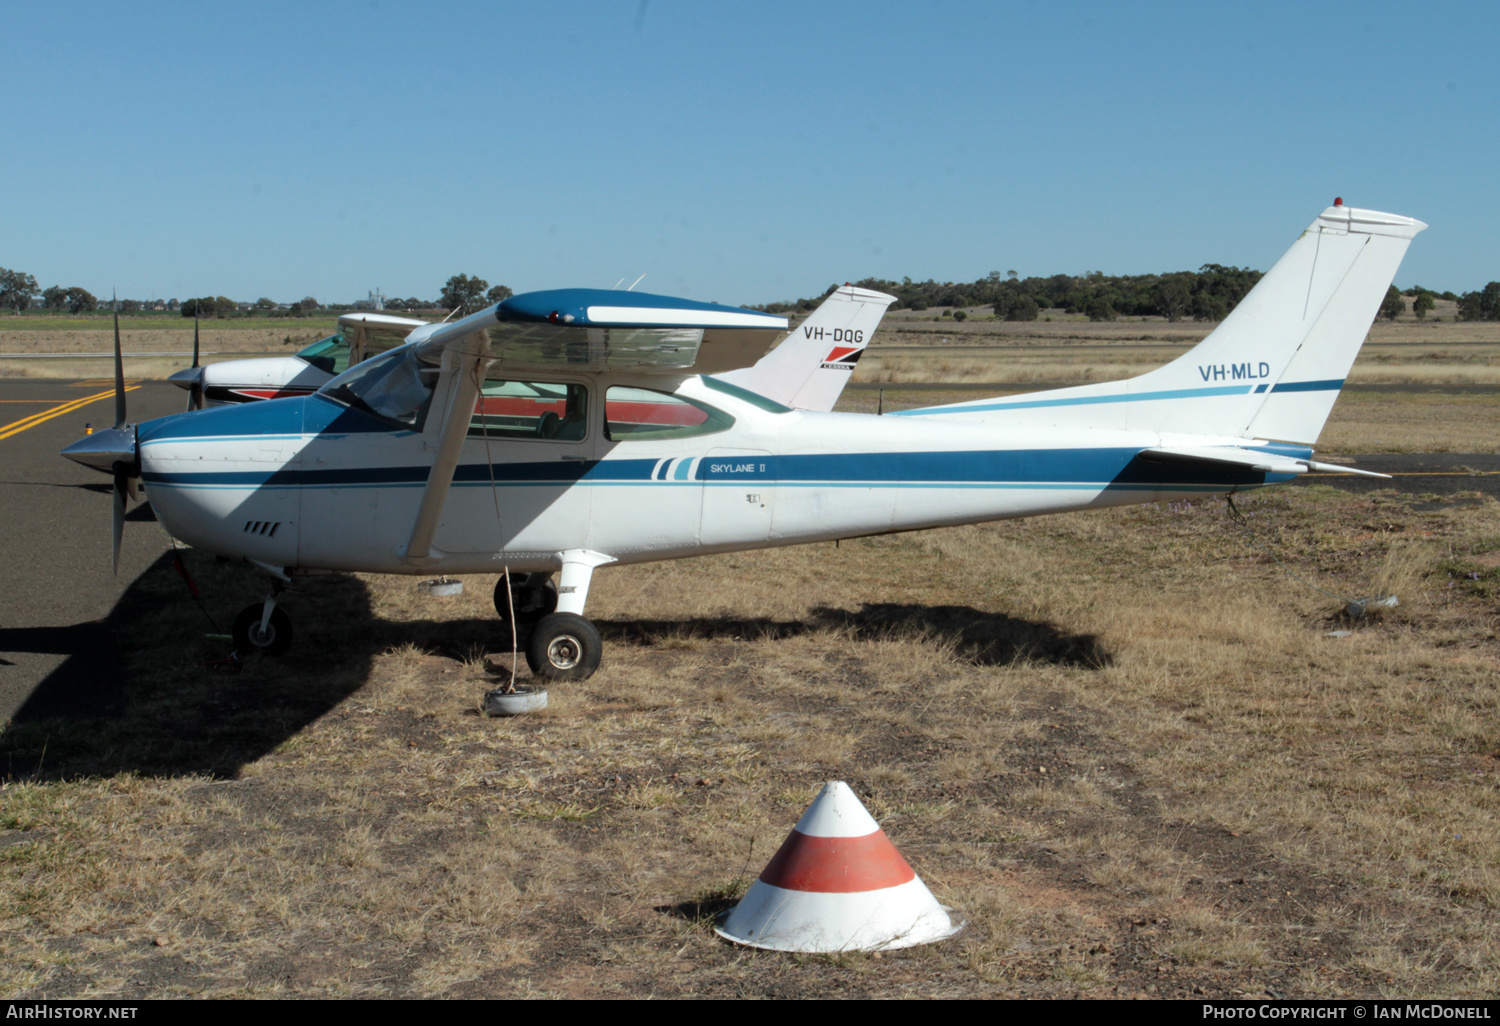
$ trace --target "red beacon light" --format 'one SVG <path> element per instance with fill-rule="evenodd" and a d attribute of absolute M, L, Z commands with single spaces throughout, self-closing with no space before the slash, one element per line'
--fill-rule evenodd
<path fill-rule="evenodd" d="M 1334 207 L 1339 207 L 1343 205 L 1343 201 L 1341 197 L 1336 197 L 1333 203 Z"/>

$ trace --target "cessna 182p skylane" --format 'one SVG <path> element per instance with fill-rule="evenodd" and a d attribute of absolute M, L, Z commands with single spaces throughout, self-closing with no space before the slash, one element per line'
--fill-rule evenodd
<path fill-rule="evenodd" d="M 935 527 L 1259 487 L 1312 470 L 1369 473 L 1313 461 L 1311 451 L 1410 240 L 1426 225 L 1410 218 L 1347 207 L 1335 200 L 1208 338 L 1171 363 L 1133 379 L 872 416 L 797 410 L 798 391 L 818 387 L 790 372 L 800 347 L 828 345 L 820 371 L 839 363 L 838 328 L 821 340 L 799 331 L 753 366 L 723 372 L 726 351 L 772 320 L 757 312 L 616 292 L 568 291 L 517 297 L 459 321 L 415 329 L 407 344 L 345 372 L 312 396 L 169 417 L 84 438 L 63 454 L 115 473 L 117 533 L 126 493 L 139 477 L 167 531 L 198 548 L 249 561 L 283 581 L 300 572 L 340 570 L 412 574 L 524 573 L 522 598 L 537 617 L 526 650 L 532 670 L 545 679 L 583 679 L 600 665 L 600 634 L 583 615 L 593 570 L 603 566 Z M 252 648 L 283 649 L 291 627 L 274 594 L 240 614 L 239 631 Z M 550 574 L 559 572 L 555 612 L 551 609 Z M 863 290 L 840 290 L 857 311 Z"/>

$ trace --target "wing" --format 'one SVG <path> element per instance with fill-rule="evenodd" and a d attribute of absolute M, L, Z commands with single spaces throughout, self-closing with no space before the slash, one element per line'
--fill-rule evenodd
<path fill-rule="evenodd" d="M 515 296 L 460 321 L 413 330 L 409 339 L 425 350 L 445 349 L 457 339 L 483 334 L 492 358 L 497 364 L 515 368 L 566 369 L 578 372 L 625 370 L 679 374 L 691 369 L 704 374 L 754 363 L 788 327 L 786 318 L 751 310 L 657 295 L 609 290 L 567 289 L 535 292 Z"/>
<path fill-rule="evenodd" d="M 407 337 L 422 363 L 443 365 L 444 373 L 454 376 L 443 418 L 438 448 L 403 559 L 417 565 L 430 557 L 431 541 L 442 512 L 486 371 L 494 366 L 589 373 L 623 369 L 677 375 L 702 363 L 705 347 L 719 346 L 714 361 L 739 358 L 729 354 L 755 350 L 745 362 L 752 362 L 786 330 L 787 319 L 750 310 L 649 294 L 606 290 L 575 289 L 525 293 L 452 323 L 414 327 Z"/>
<path fill-rule="evenodd" d="M 427 326 L 430 322 L 376 313 L 358 312 L 341 315 L 338 320 L 340 332 L 351 349 L 351 365 L 405 343 L 415 329 Z"/>

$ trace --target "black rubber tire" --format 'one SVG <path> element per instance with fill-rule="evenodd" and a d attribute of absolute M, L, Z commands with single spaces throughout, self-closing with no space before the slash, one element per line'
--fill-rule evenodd
<path fill-rule="evenodd" d="M 541 618 L 534 627 L 526 650 L 527 662 L 534 675 L 546 681 L 583 680 L 593 675 L 600 665 L 602 653 L 602 640 L 595 626 L 587 619 L 576 614 L 555 612 Z"/>
<path fill-rule="evenodd" d="M 232 630 L 235 651 L 242 657 L 255 653 L 277 656 L 283 655 L 291 646 L 293 638 L 292 622 L 279 606 L 273 609 L 264 638 L 258 635 L 264 607 L 260 602 L 244 608 L 235 619 Z"/>
<path fill-rule="evenodd" d="M 543 617 L 555 611 L 558 599 L 557 585 L 549 575 L 539 574 L 511 575 L 512 595 L 516 611 L 518 629 L 523 633 L 528 631 Z M 494 605 L 502 624 L 509 624 L 509 615 L 505 592 L 505 578 L 503 574 L 497 581 L 494 592 Z"/>

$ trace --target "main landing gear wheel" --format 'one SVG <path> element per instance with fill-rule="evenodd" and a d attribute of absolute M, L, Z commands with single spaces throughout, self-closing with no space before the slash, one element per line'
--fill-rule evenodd
<path fill-rule="evenodd" d="M 523 633 L 535 625 L 539 620 L 555 611 L 558 600 L 557 584 L 546 574 L 511 575 L 511 597 L 514 605 L 518 629 Z M 510 615 L 505 592 L 505 576 L 501 575 L 495 586 L 494 604 L 502 624 L 508 624 Z"/>
<path fill-rule="evenodd" d="M 602 652 L 602 641 L 596 627 L 584 617 L 570 613 L 551 613 L 538 621 L 532 633 L 526 652 L 528 664 L 534 674 L 544 680 L 585 680 L 599 668 Z"/>
<path fill-rule="evenodd" d="M 256 652 L 274 656 L 285 654 L 292 642 L 293 634 L 290 618 L 279 608 L 274 608 L 264 632 L 260 629 L 265 605 L 258 603 L 244 608 L 234 620 L 232 631 L 235 650 L 242 655 Z"/>

